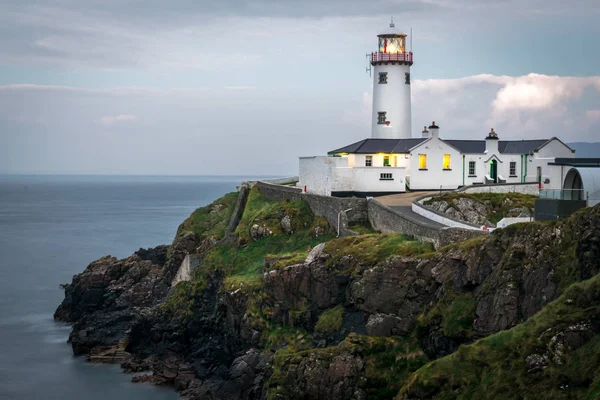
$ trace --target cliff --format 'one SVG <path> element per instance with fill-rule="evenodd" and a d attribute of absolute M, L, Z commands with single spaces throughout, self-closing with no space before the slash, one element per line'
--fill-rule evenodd
<path fill-rule="evenodd" d="M 75 354 L 96 354 L 125 347 L 121 362 L 126 371 L 152 371 L 134 380 L 173 385 L 182 395 L 200 399 L 304 399 L 481 398 L 490 388 L 505 398 L 526 397 L 530 386 L 552 397 L 566 393 L 574 398 L 583 398 L 597 389 L 599 358 L 582 356 L 596 347 L 599 303 L 596 276 L 600 267 L 600 208 L 586 209 L 565 220 L 549 223 L 517 224 L 490 234 L 438 250 L 403 235 L 370 233 L 336 239 L 326 219 L 315 216 L 305 202 L 269 202 L 256 189 L 230 194 L 195 212 L 180 227 L 172 245 L 141 251 L 122 261 L 107 256 L 92 263 L 65 288 L 65 298 L 54 317 L 74 324 L 70 339 Z M 519 380 L 508 392 L 506 379 Z M 187 264 L 190 273 L 178 274 L 182 264 Z M 186 277 L 173 286 L 175 276 Z"/>

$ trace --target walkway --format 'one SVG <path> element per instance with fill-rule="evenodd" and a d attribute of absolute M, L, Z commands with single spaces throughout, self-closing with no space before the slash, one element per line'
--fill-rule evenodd
<path fill-rule="evenodd" d="M 398 212 L 408 219 L 413 221 L 423 226 L 435 229 L 441 229 L 447 226 L 424 217 L 412 211 L 412 202 L 417 198 L 432 194 L 437 194 L 440 192 L 409 192 L 405 193 L 376 197 L 375 200 L 388 207 Z"/>

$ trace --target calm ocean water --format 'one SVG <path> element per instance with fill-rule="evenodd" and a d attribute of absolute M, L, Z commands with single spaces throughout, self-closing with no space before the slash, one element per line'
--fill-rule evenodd
<path fill-rule="evenodd" d="M 118 366 L 92 365 L 72 356 L 71 348 L 66 343 L 70 327 L 53 322 L 53 312 L 64 296 L 58 284 L 70 282 L 73 275 L 82 271 L 92 261 L 106 254 L 124 258 L 139 248 L 171 243 L 179 224 L 196 208 L 207 204 L 225 193 L 235 190 L 235 186 L 248 178 L 240 177 L 117 177 L 95 176 L 0 176 L 0 399 L 144 399 L 153 400 L 178 398 L 172 390 L 130 383 L 131 376 L 122 373 Z"/>

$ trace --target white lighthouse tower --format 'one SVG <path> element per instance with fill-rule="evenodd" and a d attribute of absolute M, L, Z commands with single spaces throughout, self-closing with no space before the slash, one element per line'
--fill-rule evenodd
<path fill-rule="evenodd" d="M 407 35 L 402 33 L 387 33 L 378 35 L 378 48 L 376 52 L 371 53 L 371 63 L 373 70 L 373 85 L 372 138 L 389 139 L 398 139 L 411 138 L 411 104 L 410 67 L 413 63 L 413 53 L 407 51 L 406 43 Z M 395 26 L 393 20 L 390 24 L 390 30 L 394 30 Z"/>

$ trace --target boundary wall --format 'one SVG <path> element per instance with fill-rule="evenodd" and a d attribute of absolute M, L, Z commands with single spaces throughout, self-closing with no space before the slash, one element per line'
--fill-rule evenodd
<path fill-rule="evenodd" d="M 348 224 L 354 222 L 366 222 L 368 219 L 367 200 L 360 198 L 341 198 L 305 193 L 299 188 L 288 186 L 283 186 L 260 181 L 256 185 L 261 194 L 266 198 L 270 200 L 283 201 L 294 201 L 299 200 L 306 201 L 315 215 L 325 217 L 333 228 L 337 228 L 338 224 L 338 214 L 340 219 L 340 236 L 356 235 L 357 234 L 348 228 Z"/>
<path fill-rule="evenodd" d="M 436 249 L 452 243 L 463 241 L 468 239 L 486 234 L 486 231 L 455 227 L 433 228 L 425 225 L 380 203 L 374 199 L 370 199 L 368 203 L 368 213 L 369 221 L 373 228 L 384 233 L 401 233 L 412 236 L 421 241 L 432 243 Z"/>
<path fill-rule="evenodd" d="M 414 237 L 419 240 L 432 243 L 436 249 L 452 243 L 463 241 L 474 237 L 486 234 L 486 231 L 451 227 L 447 227 L 439 229 L 427 226 L 380 203 L 374 199 L 352 198 L 342 198 L 303 193 L 301 188 L 277 185 L 261 181 L 257 181 L 256 185 L 261 194 L 269 200 L 282 201 L 294 201 L 299 200 L 306 201 L 315 215 L 322 216 L 326 218 L 332 227 L 337 227 L 339 213 L 340 217 L 340 236 L 347 236 L 357 234 L 348 228 L 348 224 L 354 222 L 364 222 L 369 221 L 373 228 L 384 233 L 402 233 Z M 343 211 L 350 209 L 347 213 Z"/>

